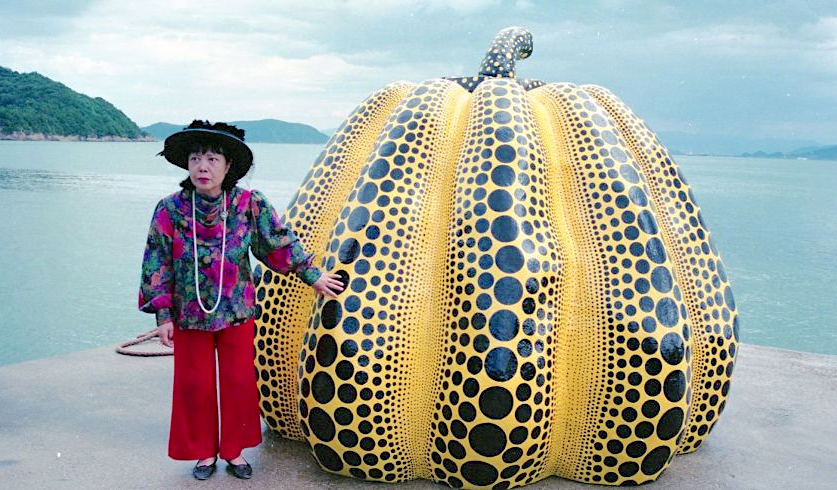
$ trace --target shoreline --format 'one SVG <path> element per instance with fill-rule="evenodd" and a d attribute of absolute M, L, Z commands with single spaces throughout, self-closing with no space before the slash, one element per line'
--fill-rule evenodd
<path fill-rule="evenodd" d="M 149 136 L 135 139 L 115 136 L 95 137 L 89 137 L 77 135 L 47 135 L 39 133 L 31 134 L 14 133 L 10 134 L 0 133 L 0 141 L 41 142 L 45 141 L 54 142 L 89 142 L 93 143 L 104 142 L 123 142 L 128 143 L 161 142 L 164 140 Z M 774 160 L 790 162 L 837 162 L 837 158 L 829 158 L 784 156 L 758 155 L 754 154 L 744 155 L 675 152 L 671 152 L 671 157 L 685 157 L 728 158 L 747 160 Z M 248 141 L 249 144 L 311 145 L 324 146 L 326 143 L 294 142 L 252 141 Z"/>
<path fill-rule="evenodd" d="M 47 141 L 70 142 L 150 142 L 157 141 L 151 135 L 138 138 L 131 138 L 116 136 L 108 136 L 98 137 L 75 135 L 58 135 L 38 133 L 25 133 L 15 132 L 10 134 L 4 133 L 0 133 L 0 140 L 7 141 Z"/>

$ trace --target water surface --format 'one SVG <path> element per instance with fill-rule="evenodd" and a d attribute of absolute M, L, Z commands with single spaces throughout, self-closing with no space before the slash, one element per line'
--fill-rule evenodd
<path fill-rule="evenodd" d="M 0 246 L 0 333 L 0 365 L 118 343 L 154 327 L 153 316 L 136 311 L 139 270 L 152 209 L 161 197 L 175 190 L 186 173 L 155 156 L 161 143 L 0 142 L 0 207 L 5 208 L 6 224 Z M 835 280 L 837 273 L 837 222 L 831 214 L 837 207 L 837 162 L 769 160 L 710 157 L 681 157 L 677 160 L 691 185 L 706 222 L 723 257 L 741 315 L 741 341 L 812 352 L 837 354 L 837 306 Z M 279 210 L 285 208 L 321 148 L 317 145 L 251 144 L 257 159 L 255 170 L 241 185 L 262 190 Z"/>

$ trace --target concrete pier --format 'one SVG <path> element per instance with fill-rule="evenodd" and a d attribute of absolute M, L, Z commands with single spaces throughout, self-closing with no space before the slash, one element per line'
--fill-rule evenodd
<path fill-rule="evenodd" d="M 303 443 L 288 441 L 266 430 L 263 445 L 244 452 L 254 468 L 254 479 L 244 482 L 224 473 L 224 462 L 219 462 L 218 472 L 209 481 L 195 481 L 190 474 L 193 463 L 173 461 L 166 457 L 172 369 L 172 357 L 142 358 L 117 355 L 111 348 L 100 348 L 62 356 L 0 367 L 0 489 L 235 489 L 239 488 L 412 490 L 445 488 L 427 481 L 414 481 L 390 486 L 335 476 L 320 470 Z M 657 482 L 643 486 L 649 490 L 707 489 L 837 489 L 837 356 L 816 355 L 744 344 L 741 348 L 728 406 L 707 442 L 696 453 L 677 457 Z M 552 477 L 525 488 L 536 490 L 601 488 Z"/>

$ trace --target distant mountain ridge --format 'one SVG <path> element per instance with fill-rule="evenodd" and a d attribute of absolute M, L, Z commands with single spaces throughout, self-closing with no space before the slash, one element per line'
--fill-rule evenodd
<path fill-rule="evenodd" d="M 706 155 L 796 159 L 837 160 L 837 145 L 821 145 L 815 141 L 802 139 L 752 138 L 741 137 L 734 135 L 722 135 L 718 134 L 674 132 L 660 131 L 658 135 L 660 140 L 669 150 L 673 155 Z"/>
<path fill-rule="evenodd" d="M 234 121 L 228 122 L 246 131 L 245 140 L 249 143 L 275 143 L 298 144 L 322 144 L 328 140 L 328 136 L 311 126 L 305 124 L 289 122 L 275 119 L 264 119 L 253 121 Z M 162 122 L 140 128 L 158 140 L 163 140 L 172 134 L 181 130 L 189 124 L 175 124 Z"/>
<path fill-rule="evenodd" d="M 800 148 L 787 153 L 781 152 L 776 152 L 768 153 L 763 151 L 759 151 L 752 153 L 743 153 L 739 156 L 745 157 L 768 158 L 800 159 L 819 160 L 837 160 L 837 145 L 831 145 L 827 146 Z"/>
<path fill-rule="evenodd" d="M 101 97 L 93 98 L 75 91 L 60 83 L 36 73 L 19 73 L 0 66 L 0 139 L 43 140 L 57 139 L 72 140 L 139 140 L 147 139 L 138 126 L 117 108 Z"/>

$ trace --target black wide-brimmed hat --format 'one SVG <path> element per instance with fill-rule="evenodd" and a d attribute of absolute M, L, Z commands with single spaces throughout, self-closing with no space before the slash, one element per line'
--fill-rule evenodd
<path fill-rule="evenodd" d="M 194 120 L 189 126 L 181 131 L 171 135 L 164 140 L 164 149 L 158 155 L 164 156 L 169 162 L 184 169 L 188 169 L 188 157 L 191 149 L 197 144 L 208 146 L 220 145 L 224 148 L 227 159 L 232 161 L 228 175 L 236 181 L 245 175 L 251 167 L 253 159 L 252 151 L 244 142 L 245 131 L 234 126 L 219 122 L 211 125 L 208 121 Z"/>

